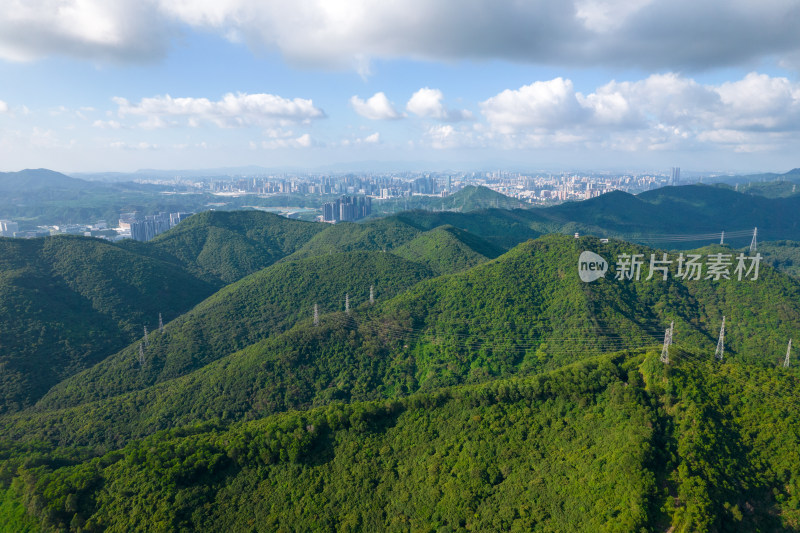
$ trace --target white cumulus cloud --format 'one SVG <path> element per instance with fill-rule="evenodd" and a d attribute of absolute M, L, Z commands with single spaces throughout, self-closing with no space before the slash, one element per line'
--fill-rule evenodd
<path fill-rule="evenodd" d="M 439 124 L 428 127 L 424 135 L 426 144 L 433 148 L 438 150 L 462 148 L 476 145 L 477 141 L 472 131 L 465 128 L 455 127 L 450 124 Z"/>
<path fill-rule="evenodd" d="M 790 82 L 786 77 L 772 77 L 762 74 L 751 73 L 741 80 L 722 84 L 716 90 L 726 111 L 718 120 L 720 126 L 746 130 L 767 130 L 776 131 L 800 129 L 800 84 Z"/>
<path fill-rule="evenodd" d="M 109 144 L 110 147 L 113 148 L 125 150 L 142 151 L 148 151 L 160 149 L 158 145 L 143 141 L 132 143 L 121 141 L 114 141 Z"/>
<path fill-rule="evenodd" d="M 392 120 L 402 118 L 402 115 L 395 110 L 392 104 L 383 92 L 378 92 L 368 99 L 366 101 L 357 96 L 352 96 L 350 100 L 350 104 L 356 112 L 363 117 L 373 120 Z"/>
<path fill-rule="evenodd" d="M 472 119 L 472 113 L 467 110 L 453 110 L 446 108 L 442 101 L 443 99 L 443 93 L 438 89 L 432 89 L 425 87 L 415 92 L 409 100 L 406 106 L 407 111 L 425 118 L 431 118 L 447 122 L 455 122 Z"/>
<path fill-rule="evenodd" d="M 4 113 L 8 112 L 9 108 L 8 104 L 5 102 L 1 100 L 0 101 L 0 113 Z"/>
<path fill-rule="evenodd" d="M 308 148 L 312 146 L 313 142 L 310 134 L 306 133 L 295 138 L 276 138 L 261 142 L 261 147 L 265 149 L 301 148 Z"/>
<path fill-rule="evenodd" d="M 538 81 L 515 90 L 508 89 L 480 103 L 482 111 L 493 128 L 502 133 L 509 134 L 522 129 L 557 129 L 568 123 L 573 123 L 585 120 L 588 111 L 578 101 L 571 81 L 560 78 L 547 81 Z"/>
<path fill-rule="evenodd" d="M 288 99 L 270 94 L 227 93 L 221 100 L 213 101 L 206 98 L 174 98 L 168 95 L 144 98 L 137 104 L 132 104 L 126 98 L 117 97 L 112 100 L 118 105 L 118 113 L 121 118 L 130 115 L 147 117 L 142 126 L 148 128 L 159 128 L 178 124 L 175 119 L 185 119 L 185 124 L 195 127 L 207 121 L 221 127 L 239 127 L 276 124 L 305 123 L 325 117 L 325 113 L 314 105 L 311 99 Z"/>
<path fill-rule="evenodd" d="M 117 121 L 113 120 L 104 121 L 102 120 L 95 120 L 92 125 L 97 128 L 104 129 L 118 129 L 122 128 L 122 124 Z"/>
<path fill-rule="evenodd" d="M 610 82 L 587 94 L 575 91 L 571 81 L 558 78 L 503 91 L 479 104 L 490 129 L 484 137 L 507 147 L 542 147 L 568 144 L 607 148 L 626 151 L 696 148 L 706 143 L 727 147 L 739 152 L 749 152 L 782 145 L 800 136 L 800 85 L 785 78 L 752 73 L 741 80 L 714 85 L 704 85 L 675 73 L 666 73 L 631 82 Z"/>

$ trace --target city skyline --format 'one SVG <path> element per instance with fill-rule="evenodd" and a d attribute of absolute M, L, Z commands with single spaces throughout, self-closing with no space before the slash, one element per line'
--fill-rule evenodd
<path fill-rule="evenodd" d="M 26 3 L 3 0 L 0 27 L 0 144 L 4 171 L 43 167 L 68 172 L 133 171 L 143 168 L 184 169 L 254 165 L 306 169 L 352 165 L 447 169 L 489 168 L 664 169 L 680 166 L 686 171 L 785 171 L 798 166 L 794 152 L 800 138 L 800 39 L 796 32 L 800 10 L 793 2 L 723 3 L 589 1 L 473 4 L 453 3 L 300 2 L 292 7 L 239 0 L 193 3 L 170 0 L 103 2 L 95 0 Z"/>

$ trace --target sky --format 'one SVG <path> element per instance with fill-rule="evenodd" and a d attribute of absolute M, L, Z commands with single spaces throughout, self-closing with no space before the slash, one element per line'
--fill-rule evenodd
<path fill-rule="evenodd" d="M 65 172 L 134 171 L 138 169 L 191 169 L 248 166 L 307 169 L 385 168 L 548 170 L 687 170 L 728 172 L 787 171 L 800 165 L 800 4 L 797 0 L 293 0 L 0 0 L 0 172 L 43 167 Z"/>

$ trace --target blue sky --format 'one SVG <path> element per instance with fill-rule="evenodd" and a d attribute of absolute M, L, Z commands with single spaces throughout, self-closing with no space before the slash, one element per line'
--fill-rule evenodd
<path fill-rule="evenodd" d="M 375 161 L 435 169 L 505 168 L 525 170 L 626 169 L 659 170 L 672 166 L 705 171 L 784 171 L 800 166 L 800 35 L 800 5 L 795 1 L 574 0 L 546 1 L 302 0 L 291 2 L 233 0 L 0 0 L 0 171 L 43 166 L 62 171 L 130 171 L 142 168 L 179 169 L 255 165 L 312 169 Z"/>

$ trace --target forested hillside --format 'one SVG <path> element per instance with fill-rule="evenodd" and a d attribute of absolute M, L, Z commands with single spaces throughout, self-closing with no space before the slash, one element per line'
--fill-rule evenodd
<path fill-rule="evenodd" d="M 800 427 L 795 408 L 800 382 L 793 350 L 784 368 L 788 340 L 800 329 L 800 284 L 792 273 L 793 242 L 759 244 L 763 262 L 738 247 L 708 243 L 692 252 L 667 251 L 674 243 L 664 241 L 664 250 L 614 239 L 542 233 L 609 227 L 646 234 L 669 211 L 675 219 L 718 208 L 703 187 L 640 198 L 615 193 L 572 214 L 572 204 L 556 210 L 488 209 L 469 213 L 413 211 L 359 224 L 306 223 L 255 212 L 198 214 L 151 242 L 114 244 L 87 238 L 0 239 L 0 321 L 13 335 L 0 337 L 0 360 L 6 405 L 0 416 L 0 531 L 350 530 L 687 531 L 800 531 Z M 579 278 L 579 258 L 585 250 L 600 255 L 606 274 L 589 283 Z M 793 214 L 752 212 L 747 221 L 782 226 Z M 668 365 L 658 359 L 669 324 L 675 324 Z M 724 315 L 725 331 L 723 358 L 713 357 Z M 702 275 L 688 275 L 686 259 L 703 261 Z M 698 233 L 683 220 L 674 220 L 671 228 Z M 624 270 L 641 257 L 641 276 Z"/>
<path fill-rule="evenodd" d="M 93 459 L 83 450 L 7 443 L 2 447 L 4 495 L 0 509 L 8 531 L 69 530 L 219 530 L 223 529 L 376 530 L 401 531 L 434 527 L 463 530 L 577 531 L 665 530 L 674 525 L 676 531 L 797 531 L 800 508 L 797 420 L 790 398 L 800 393 L 796 370 L 757 369 L 737 363 L 713 364 L 704 355 L 675 349 L 671 366 L 660 364 L 657 352 L 632 351 L 592 358 L 540 376 L 441 389 L 392 401 L 341 403 L 234 424 L 215 422 L 161 432 Z"/>
<path fill-rule="evenodd" d="M 451 226 L 445 225 L 421 234 L 407 243 L 393 250 L 394 254 L 413 261 L 421 262 L 440 274 L 452 273 L 472 267 L 502 254 L 504 250 L 488 241 L 470 233 Z"/>
<path fill-rule="evenodd" d="M 242 309 L 242 334 L 236 336 L 234 323 L 220 327 L 202 319 L 205 305 L 161 333 L 153 333 L 139 360 L 138 343 L 51 391 L 37 408 L 5 419 L 8 436 L 20 440 L 37 439 L 88 445 L 117 446 L 134 437 L 198 420 L 251 418 L 340 400 L 357 401 L 400 397 L 419 391 L 554 369 L 581 358 L 625 348 L 658 344 L 668 323 L 675 321 L 676 337 L 684 346 L 713 353 L 721 317 L 727 315 L 726 358 L 764 367 L 779 365 L 787 340 L 800 326 L 800 292 L 794 280 L 764 266 L 757 281 L 655 279 L 637 282 L 606 279 L 585 285 L 576 276 L 577 256 L 587 246 L 607 256 L 648 250 L 621 243 L 603 244 L 594 239 L 549 236 L 522 245 L 494 260 L 457 274 L 422 281 L 394 298 L 367 305 L 368 278 L 353 298 L 350 314 L 344 313 L 338 287 L 333 292 L 336 312 L 322 315 L 319 326 L 313 326 L 308 300 L 294 327 L 273 337 L 258 319 L 261 296 L 254 297 L 251 318 Z M 382 272 L 399 271 L 396 258 Z M 232 297 L 233 305 L 248 298 Z M 287 326 L 276 324 L 275 333 Z M 756 318 L 751 309 L 762 309 Z"/>
<path fill-rule="evenodd" d="M 52 389 L 37 405 L 44 408 L 63 407 L 95 400 L 138 389 L 181 376 L 287 329 L 299 321 L 306 321 L 312 317 L 315 304 L 320 314 L 344 310 L 346 295 L 353 309 L 368 303 L 371 287 L 376 301 L 387 299 L 435 273 L 421 264 L 404 260 L 392 254 L 377 252 L 346 252 L 276 264 L 228 286 L 167 325 L 163 334 L 155 331 L 150 335 L 141 360 L 139 354 L 140 340 L 94 367 L 64 381 Z"/>
<path fill-rule="evenodd" d="M 231 283 L 270 265 L 297 250 L 326 226 L 321 224 L 291 220 L 275 214 L 256 211 L 206 211 L 192 216 L 171 230 L 146 243 L 127 241 L 125 245 L 143 253 L 174 261 L 197 276 L 220 285 Z"/>
<path fill-rule="evenodd" d="M 569 202 L 542 210 L 547 215 L 565 224 L 571 222 L 597 236 L 618 237 L 639 242 L 667 242 L 670 247 L 688 249 L 710 243 L 699 238 L 695 240 L 673 237 L 745 230 L 758 227 L 762 240 L 800 239 L 800 195 L 783 198 L 767 198 L 736 192 L 726 188 L 701 185 L 689 185 L 677 187 L 665 187 L 642 193 L 636 196 L 617 191 L 581 202 Z M 744 246 L 750 241 L 748 236 L 728 241 L 735 246 Z M 673 236 L 672 240 L 664 240 L 664 236 Z"/>
<path fill-rule="evenodd" d="M 66 236 L 56 238 L 28 240 L 0 238 L 0 338 L 0 413 L 17 410 L 34 402 L 51 387 L 66 377 L 96 363 L 141 335 L 145 326 L 157 327 L 159 314 L 167 321 L 176 317 L 213 292 L 213 286 L 192 276 L 177 266 L 133 253 L 101 240 Z"/>

